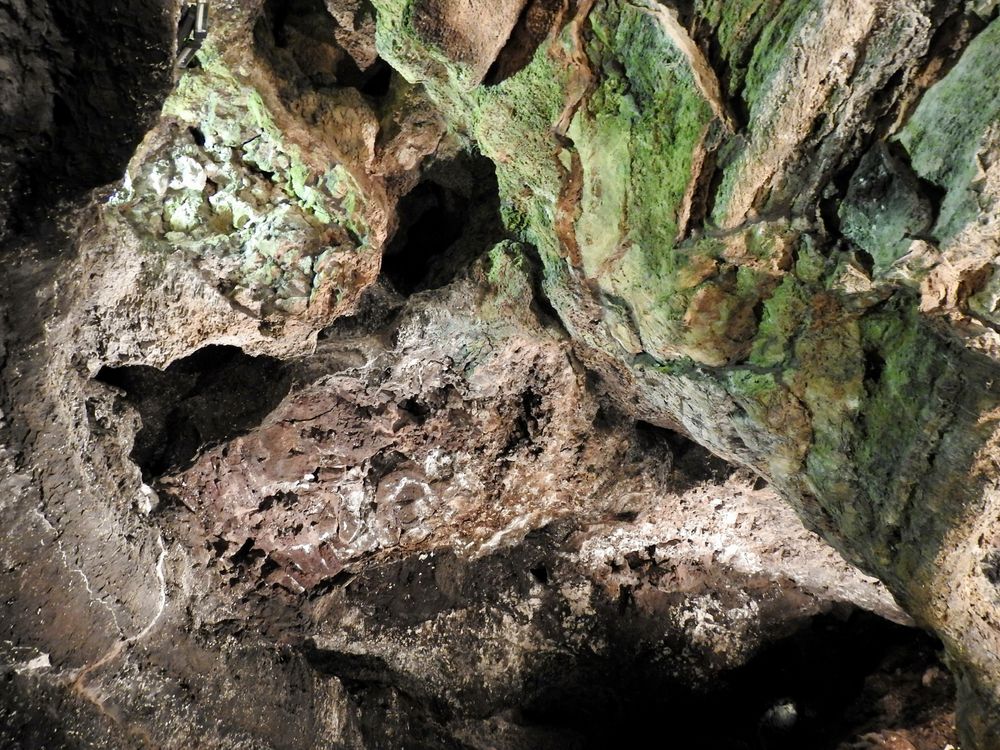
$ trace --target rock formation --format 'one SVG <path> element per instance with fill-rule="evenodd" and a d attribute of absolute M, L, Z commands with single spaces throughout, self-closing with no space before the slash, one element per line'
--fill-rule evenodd
<path fill-rule="evenodd" d="M 97 10 L 69 0 L 0 0 L 0 235 L 6 260 L 0 282 L 0 740 L 14 748 L 608 747 L 659 732 L 669 746 L 758 747 L 1000 748 L 1000 241 L 1000 10 L 995 0 L 282 0 L 212 1 L 210 34 L 191 68 L 174 68 L 179 1 L 131 0 Z"/>

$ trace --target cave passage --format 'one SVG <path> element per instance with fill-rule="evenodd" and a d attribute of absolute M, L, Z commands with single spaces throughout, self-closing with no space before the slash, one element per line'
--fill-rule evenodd
<path fill-rule="evenodd" d="M 399 227 L 383 258 L 382 271 L 397 291 L 405 295 L 447 285 L 472 262 L 508 236 L 500 214 L 499 188 L 493 163 L 481 154 L 464 152 L 452 158 L 437 161 L 425 172 L 424 179 L 399 202 Z"/>
<path fill-rule="evenodd" d="M 651 736 L 665 739 L 661 746 L 705 750 L 832 750 L 869 730 L 885 727 L 884 704 L 903 704 L 901 719 L 911 726 L 929 722 L 954 700 L 951 680 L 942 675 L 937 656 L 941 644 L 920 631 L 895 624 L 859 609 L 847 616 L 825 615 L 810 619 L 802 629 L 762 649 L 748 664 L 714 679 L 709 690 L 693 690 L 668 681 L 660 660 L 638 658 L 623 644 L 621 661 L 611 654 L 566 664 L 556 660 L 540 669 L 534 684 L 529 686 L 519 713 L 526 724 L 564 729 L 567 737 L 576 737 L 573 747 L 594 748 L 641 746 Z M 927 674 L 936 675 L 937 681 L 928 687 Z"/>

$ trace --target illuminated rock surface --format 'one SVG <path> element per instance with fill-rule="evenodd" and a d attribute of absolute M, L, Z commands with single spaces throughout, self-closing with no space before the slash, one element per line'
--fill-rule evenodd
<path fill-rule="evenodd" d="M 1000 22 L 995 1 L 699 0 L 674 7 L 651 0 L 322 0 L 212 2 L 212 31 L 194 69 L 171 71 L 176 4 L 133 0 L 101 16 L 69 2 L 0 0 L 0 235 L 4 243 L 0 449 L 0 738 L 18 747 L 606 747 L 656 731 L 677 746 L 728 747 L 1000 747 L 1000 454 L 1000 312 Z"/>

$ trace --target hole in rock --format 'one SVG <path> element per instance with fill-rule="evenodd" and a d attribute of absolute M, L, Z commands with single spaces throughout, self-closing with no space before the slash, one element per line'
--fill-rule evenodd
<path fill-rule="evenodd" d="M 981 564 L 981 569 L 984 575 L 991 584 L 1000 587 L 1000 550 L 994 550 L 985 556 Z"/>
<path fill-rule="evenodd" d="M 372 98 L 381 98 L 388 93 L 394 73 L 390 66 L 380 58 L 360 64 L 341 43 L 340 34 L 346 32 L 329 12 L 323 0 L 267 0 L 254 29 L 255 49 L 290 90 L 286 94 L 299 93 L 303 90 L 344 87 L 353 88 Z"/>
<path fill-rule="evenodd" d="M 383 258 L 382 273 L 400 293 L 408 295 L 420 291 L 443 286 L 451 282 L 459 272 L 507 236 L 500 215 L 499 189 L 494 166 L 490 160 L 477 153 L 464 152 L 453 158 L 435 162 L 425 173 L 423 181 L 401 199 L 399 206 L 399 227 Z"/>
<path fill-rule="evenodd" d="M 187 128 L 195 144 L 200 147 L 204 147 L 206 143 L 206 138 L 203 131 L 200 129 L 194 126 Z"/>
<path fill-rule="evenodd" d="M 680 474 L 680 478 L 696 484 L 705 481 L 720 483 L 724 481 L 735 471 L 737 467 L 716 455 L 681 433 L 640 420 L 635 425 L 639 445 L 649 452 L 665 445 L 673 458 L 673 469 Z"/>
<path fill-rule="evenodd" d="M 138 410 L 143 424 L 135 439 L 131 457 L 142 471 L 145 480 L 150 481 L 172 469 L 184 466 L 204 447 L 233 437 L 257 425 L 291 389 L 291 376 L 280 360 L 268 357 L 253 357 L 232 346 L 207 346 L 191 355 L 176 361 L 163 370 L 141 365 L 102 368 L 96 379 L 125 391 L 126 398 Z"/>
<path fill-rule="evenodd" d="M 886 365 L 885 359 L 876 349 L 866 350 L 864 357 L 864 381 L 873 385 L 877 385 L 880 381 Z"/>
<path fill-rule="evenodd" d="M 549 575 L 547 567 L 544 563 L 540 563 L 530 569 L 530 573 L 537 582 L 543 584 L 547 584 L 549 580 Z"/>
<path fill-rule="evenodd" d="M 592 748 L 623 747 L 669 733 L 671 746 L 728 750 L 831 750 L 864 732 L 889 726 L 909 726 L 938 721 L 943 732 L 953 699 L 952 681 L 942 672 L 937 656 L 939 644 L 921 631 L 896 625 L 869 613 L 854 611 L 846 620 L 830 615 L 813 618 L 801 630 L 766 647 L 744 667 L 723 674 L 704 691 L 690 689 L 665 676 L 664 662 L 653 654 L 636 654 L 625 642 L 618 657 L 613 647 L 603 658 L 593 655 L 568 663 L 562 658 L 541 658 L 537 671 L 527 684 L 525 699 L 518 711 L 525 725 L 564 729 L 568 747 Z"/>
<path fill-rule="evenodd" d="M 362 79 L 356 87 L 362 93 L 373 98 L 379 99 L 388 94 L 393 78 L 394 72 L 390 65 L 379 58 L 363 75 Z"/>

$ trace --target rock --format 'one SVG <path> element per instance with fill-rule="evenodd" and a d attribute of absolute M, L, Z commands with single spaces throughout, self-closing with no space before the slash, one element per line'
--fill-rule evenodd
<path fill-rule="evenodd" d="M 0 112 L 4 265 L 0 346 L 0 647 L 3 742 L 28 747 L 580 747 L 638 741 L 669 709 L 682 719 L 674 740 L 700 747 L 757 742 L 765 724 L 771 744 L 932 748 L 953 741 L 951 678 L 924 678 L 941 669 L 931 630 L 955 679 L 961 746 L 988 749 L 1000 744 L 1000 638 L 996 597 L 997 259 L 997 10 L 988 3 L 932 2 L 600 2 L 393 0 L 214 1 L 210 35 L 191 70 L 171 70 L 177 4 L 133 1 L 99 13 L 67 3 L 0 2 Z"/>

